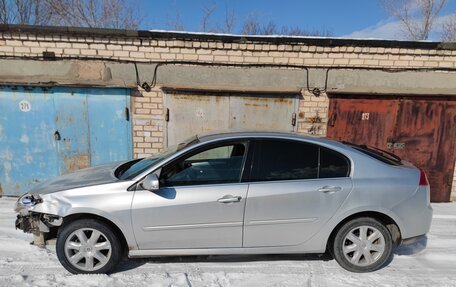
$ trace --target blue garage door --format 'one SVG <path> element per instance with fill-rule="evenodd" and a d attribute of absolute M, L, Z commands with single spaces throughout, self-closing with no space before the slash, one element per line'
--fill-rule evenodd
<path fill-rule="evenodd" d="M 130 159 L 132 155 L 131 138 L 131 124 L 129 120 L 130 97 L 128 89 L 92 88 L 65 88 L 61 87 L 49 88 L 34 87 L 0 86 L 0 194 L 9 195 L 19 195 L 25 192 L 38 183 L 58 175 L 70 172 L 78 169 L 110 162 Z"/>

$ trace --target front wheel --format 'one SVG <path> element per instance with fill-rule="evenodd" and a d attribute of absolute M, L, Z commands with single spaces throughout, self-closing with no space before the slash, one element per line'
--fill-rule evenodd
<path fill-rule="evenodd" d="M 59 231 L 56 244 L 56 250 L 58 259 L 65 269 L 74 274 L 106 273 L 113 269 L 121 259 L 122 249 L 116 235 L 109 226 L 100 221 L 91 219 L 85 220 L 78 220 L 70 223 L 62 227 Z"/>
<path fill-rule="evenodd" d="M 354 272 L 369 272 L 374 271 L 383 267 L 392 255 L 392 240 L 391 235 L 386 226 L 374 219 L 365 217 L 352 220 L 344 224 L 337 232 L 333 242 L 332 253 L 337 262 L 346 270 Z"/>

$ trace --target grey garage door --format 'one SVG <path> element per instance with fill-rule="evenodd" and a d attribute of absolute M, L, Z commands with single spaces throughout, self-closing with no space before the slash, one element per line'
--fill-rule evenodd
<path fill-rule="evenodd" d="M 172 145 L 176 144 L 198 133 L 228 130 L 256 130 L 295 131 L 295 121 L 296 111 L 298 107 L 298 95 L 258 95 L 210 93 L 206 94 L 182 93 L 184 92 L 175 93 L 167 92 L 165 99 L 165 104 L 168 116 L 167 129 L 167 144 Z"/>

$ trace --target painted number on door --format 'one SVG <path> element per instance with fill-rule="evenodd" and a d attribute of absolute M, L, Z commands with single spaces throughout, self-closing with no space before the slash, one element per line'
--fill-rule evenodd
<path fill-rule="evenodd" d="M 362 113 L 362 115 L 361 119 L 364 120 L 369 120 L 369 113 Z"/>
<path fill-rule="evenodd" d="M 30 102 L 26 100 L 22 100 L 19 104 L 19 107 L 22 112 L 29 112 L 31 110 L 31 106 Z"/>

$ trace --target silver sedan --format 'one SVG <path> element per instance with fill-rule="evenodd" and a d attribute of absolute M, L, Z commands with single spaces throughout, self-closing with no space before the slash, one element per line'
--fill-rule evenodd
<path fill-rule="evenodd" d="M 96 167 L 61 176 L 40 185 L 18 199 L 16 209 L 18 216 L 15 227 L 34 234 L 35 245 L 45 245 L 48 239 L 56 238 L 57 255 L 64 268 L 73 273 L 106 273 L 112 271 L 123 255 L 127 253 L 129 257 L 235 254 L 330 253 L 343 268 L 355 272 L 369 272 L 383 267 L 392 256 L 393 245 L 415 242 L 429 231 L 431 222 L 430 189 L 425 173 L 389 152 L 370 147 L 284 133 L 256 133 L 215 134 L 195 137 L 152 157 Z"/>

